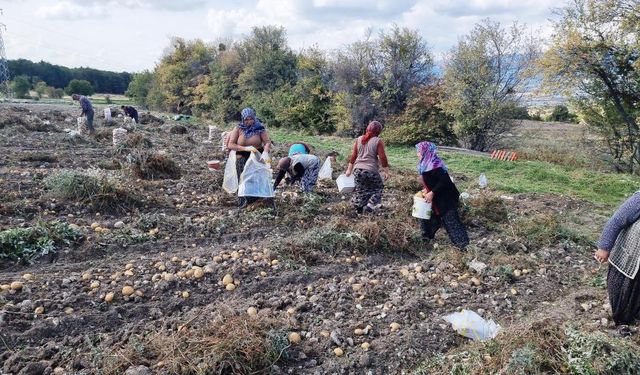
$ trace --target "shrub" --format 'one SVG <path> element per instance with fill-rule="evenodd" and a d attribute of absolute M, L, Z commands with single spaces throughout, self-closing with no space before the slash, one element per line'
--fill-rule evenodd
<path fill-rule="evenodd" d="M 121 212 L 137 204 L 137 200 L 132 197 L 113 182 L 98 172 L 94 172 L 87 174 L 69 170 L 59 172 L 45 179 L 45 186 L 50 190 L 50 194 L 55 197 L 60 199 L 88 204 L 95 210 L 99 211 L 104 210 L 110 212 Z"/>
<path fill-rule="evenodd" d="M 68 86 L 63 91 L 68 95 L 76 94 L 88 96 L 93 95 L 95 91 L 88 80 L 82 80 L 74 79 L 69 82 Z"/>
<path fill-rule="evenodd" d="M 37 223 L 36 226 L 23 228 L 13 228 L 0 232 L 0 260 L 5 259 L 14 260 L 30 263 L 42 256 L 56 252 L 58 247 L 62 245 L 69 245 L 78 241 L 83 237 L 82 233 L 78 230 L 71 227 L 65 222 L 53 221 L 48 223 L 44 222 Z"/>
<path fill-rule="evenodd" d="M 554 107 L 552 112 L 546 119 L 546 121 L 561 122 L 577 122 L 577 115 L 569 112 L 569 109 L 564 105 L 558 105 Z"/>
<path fill-rule="evenodd" d="M 383 136 L 388 143 L 393 144 L 404 144 L 413 145 L 424 140 L 429 140 L 438 144 L 447 145 L 457 145 L 457 139 L 453 130 L 453 118 L 445 113 L 440 107 L 444 93 L 441 83 L 437 83 L 432 85 L 423 87 L 414 91 L 413 96 L 408 102 L 404 111 L 398 116 L 393 117 L 389 120 Z"/>
<path fill-rule="evenodd" d="M 14 94 L 16 98 L 27 98 L 31 87 L 28 77 L 24 76 L 16 76 L 11 83 L 11 89 Z"/>

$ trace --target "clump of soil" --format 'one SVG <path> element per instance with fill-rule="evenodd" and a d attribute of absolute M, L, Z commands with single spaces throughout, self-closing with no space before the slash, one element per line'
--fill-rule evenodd
<path fill-rule="evenodd" d="M 172 134 L 187 134 L 188 132 L 187 128 L 185 126 L 181 125 L 174 125 L 170 127 L 169 132 Z"/>
<path fill-rule="evenodd" d="M 161 153 L 153 153 L 146 151 L 140 151 L 132 153 L 134 160 L 131 169 L 136 177 L 149 180 L 160 179 L 179 179 L 181 176 L 181 170 L 177 164 L 170 158 L 166 155 Z"/>
<path fill-rule="evenodd" d="M 145 125 L 151 125 L 158 126 L 164 124 L 164 120 L 153 115 L 149 113 L 140 113 L 139 116 L 139 120 L 140 124 Z"/>

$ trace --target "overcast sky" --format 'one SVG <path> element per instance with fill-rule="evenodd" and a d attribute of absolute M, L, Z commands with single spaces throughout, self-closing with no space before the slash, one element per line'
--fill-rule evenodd
<path fill-rule="evenodd" d="M 24 58 L 36 61 L 42 60 L 71 67 L 86 66 L 115 71 L 139 71 L 153 68 L 172 36 L 213 41 L 223 37 L 239 38 L 248 34 L 253 26 L 280 25 L 286 28 L 290 46 L 295 50 L 316 45 L 325 50 L 336 49 L 363 38 L 367 29 L 381 30 L 393 24 L 418 30 L 438 59 L 455 44 L 458 38 L 468 32 L 476 22 L 488 17 L 506 24 L 516 20 L 527 24 L 533 33 L 547 35 L 550 29 L 551 7 L 563 5 L 561 0 L 304 0 L 65 0 L 0 0 L 4 15 L 0 19 L 8 27 L 3 33 L 7 57 L 11 59 Z"/>

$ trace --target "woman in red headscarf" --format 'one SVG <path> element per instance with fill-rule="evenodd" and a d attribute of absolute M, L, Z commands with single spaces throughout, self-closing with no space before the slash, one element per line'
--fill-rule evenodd
<path fill-rule="evenodd" d="M 364 135 L 357 138 L 355 143 L 345 175 L 350 176 L 353 172 L 355 179 L 355 190 L 352 198 L 352 202 L 358 213 L 367 212 L 372 212 L 380 206 L 382 193 L 384 186 L 383 177 L 385 181 L 389 178 L 389 167 L 384 147 L 384 143 L 378 137 L 382 130 L 382 125 L 377 121 L 371 121 L 367 127 Z M 382 169 L 382 178 L 379 171 L 381 165 Z"/>

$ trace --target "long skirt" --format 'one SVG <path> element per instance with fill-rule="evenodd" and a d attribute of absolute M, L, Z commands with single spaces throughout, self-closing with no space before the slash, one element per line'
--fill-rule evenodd
<path fill-rule="evenodd" d="M 381 201 L 384 184 L 379 172 L 360 169 L 354 169 L 355 189 L 351 200 L 356 209 L 360 211 L 365 205 L 375 206 L 379 205 Z"/>
<path fill-rule="evenodd" d="M 624 275 L 614 267 L 610 265 L 608 270 L 607 283 L 607 288 L 612 311 L 613 319 L 616 324 L 633 324 L 635 320 L 640 320 L 640 274 L 639 272 L 633 280 Z"/>
<path fill-rule="evenodd" d="M 457 209 L 451 209 L 441 215 L 433 213 L 430 219 L 421 219 L 420 221 L 423 238 L 434 239 L 436 233 L 443 225 L 452 243 L 460 249 L 464 249 L 469 244 L 469 240 L 466 228 L 460 219 L 458 214 Z"/>

